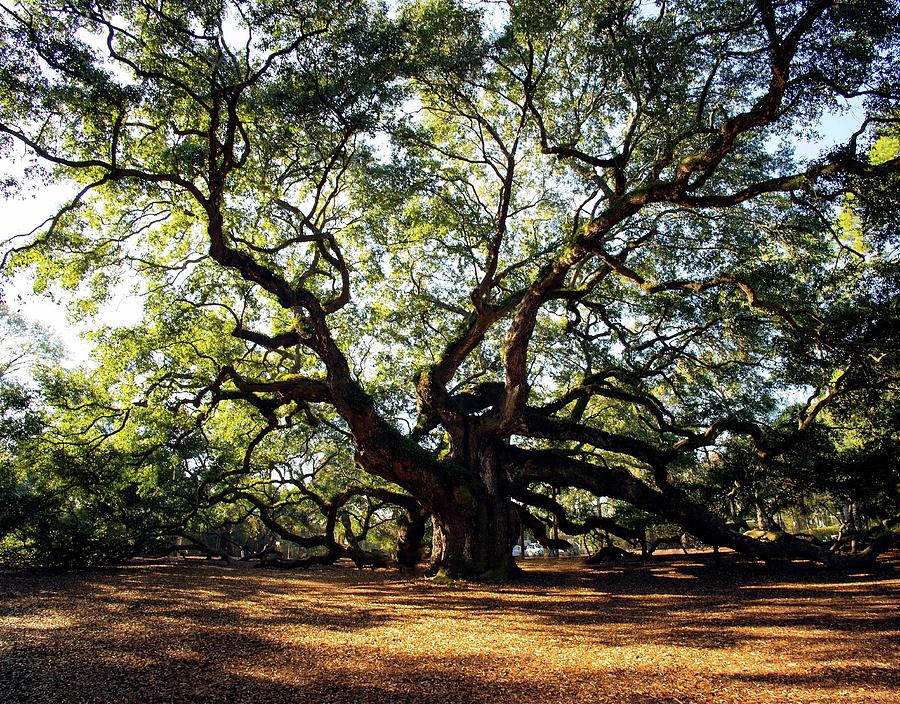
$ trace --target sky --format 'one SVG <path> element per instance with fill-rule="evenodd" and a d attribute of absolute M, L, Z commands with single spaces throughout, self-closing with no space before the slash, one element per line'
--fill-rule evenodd
<path fill-rule="evenodd" d="M 84 333 L 98 325 L 77 324 L 66 314 L 65 293 L 57 289 L 40 296 L 33 292 L 33 276 L 24 270 L 8 279 L 4 276 L 0 281 L 2 288 L 2 299 L 10 310 L 47 329 L 60 341 L 67 354 L 66 363 L 72 366 L 81 365 L 90 360 L 91 346 L 83 337 Z M 3 214 L 0 224 L 0 242 L 5 242 L 11 237 L 31 231 L 48 217 L 76 191 L 73 187 L 62 185 L 36 187 L 18 197 L 0 197 L 0 210 Z M 98 322 L 102 324 L 123 324 L 140 318 L 142 310 L 141 301 L 124 289 L 101 311 Z M 21 174 L 23 160 L 0 159 L 0 175 Z"/>

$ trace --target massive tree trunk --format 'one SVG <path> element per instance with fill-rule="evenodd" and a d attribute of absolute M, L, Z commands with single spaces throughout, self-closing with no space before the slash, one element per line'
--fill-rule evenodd
<path fill-rule="evenodd" d="M 470 452 L 470 466 L 461 469 L 456 484 L 438 506 L 433 507 L 432 571 L 440 577 L 492 580 L 504 580 L 515 574 L 518 570 L 512 555 L 512 548 L 519 536 L 520 524 L 517 512 L 509 499 L 506 478 L 503 473 L 497 453 L 489 449 Z"/>
<path fill-rule="evenodd" d="M 402 516 L 398 522 L 397 557 L 398 564 L 407 568 L 415 568 L 419 563 L 422 557 L 422 544 L 429 515 L 420 511 L 413 511 L 406 516 Z"/>
<path fill-rule="evenodd" d="M 519 528 L 518 519 L 510 502 L 503 498 L 483 494 L 449 506 L 447 512 L 433 515 L 432 569 L 438 577 L 486 580 L 502 580 L 513 576 L 518 570 L 512 555 L 512 550 Z"/>

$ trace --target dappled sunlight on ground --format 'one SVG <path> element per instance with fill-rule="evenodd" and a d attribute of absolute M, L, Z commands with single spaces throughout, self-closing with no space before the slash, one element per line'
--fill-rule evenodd
<path fill-rule="evenodd" d="M 239 570 L 196 560 L 68 572 L 0 572 L 0 702 L 494 702 L 873 702 L 900 702 L 900 580 L 895 561 L 872 574 L 841 576 L 810 566 L 774 571 L 729 555 L 721 568 L 695 556 L 664 556 L 646 564 L 583 565 L 580 561 L 530 562 L 525 576 L 513 584 L 439 586 L 422 579 L 404 579 L 391 570 L 362 571 L 334 568 L 294 573 Z"/>

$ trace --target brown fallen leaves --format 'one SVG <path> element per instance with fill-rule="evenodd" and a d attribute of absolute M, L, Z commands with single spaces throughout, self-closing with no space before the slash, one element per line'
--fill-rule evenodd
<path fill-rule="evenodd" d="M 0 703 L 39 702 L 499 702 L 742 702 L 900 702 L 900 555 L 869 575 L 838 575 L 810 566 L 771 570 L 728 554 L 724 566 L 712 567 L 707 556 L 667 556 L 646 563 L 588 567 L 575 560 L 527 562 L 527 577 L 511 585 L 436 586 L 423 579 L 404 579 L 391 570 L 363 571 L 337 567 L 293 573 L 242 570 L 189 560 L 70 572 L 0 572 Z"/>

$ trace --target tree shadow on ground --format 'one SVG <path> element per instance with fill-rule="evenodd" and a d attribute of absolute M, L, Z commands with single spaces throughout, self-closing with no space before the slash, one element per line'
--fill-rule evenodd
<path fill-rule="evenodd" d="M 755 701 L 753 692 L 780 691 L 784 701 L 850 700 L 841 692 L 866 690 L 881 702 L 900 687 L 895 658 L 900 621 L 896 608 L 899 584 L 893 575 L 838 577 L 806 569 L 772 571 L 735 561 L 715 570 L 693 558 L 680 557 L 626 566 L 540 565 L 513 584 L 439 586 L 420 580 L 403 580 L 386 571 L 325 570 L 297 573 L 244 572 L 197 564 L 152 565 L 61 573 L 43 572 L 0 574 L 0 699 L 4 702 L 447 702 L 648 702 Z"/>

